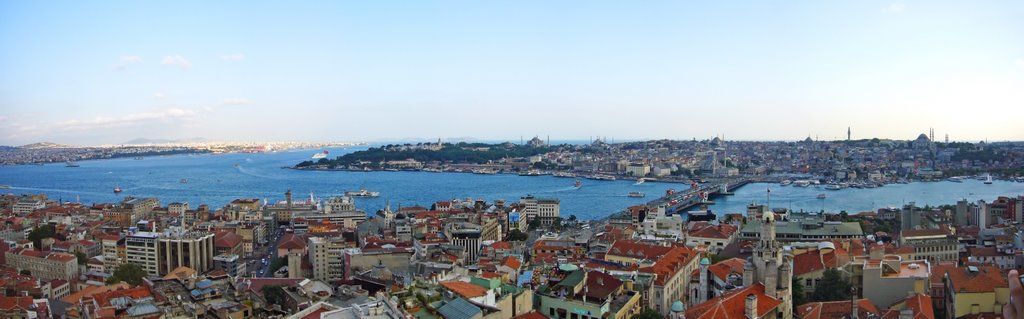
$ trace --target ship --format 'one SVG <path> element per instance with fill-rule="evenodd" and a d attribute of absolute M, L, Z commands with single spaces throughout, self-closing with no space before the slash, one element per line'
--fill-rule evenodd
<path fill-rule="evenodd" d="M 947 180 L 951 182 L 962 183 L 963 181 L 963 177 L 958 177 L 954 176 L 947 179 Z"/>
<path fill-rule="evenodd" d="M 378 192 L 372 192 L 365 189 L 361 189 L 358 191 L 350 191 L 344 192 L 345 196 L 356 197 L 362 197 L 367 198 L 378 197 L 380 193 Z"/>
<path fill-rule="evenodd" d="M 123 191 L 119 186 L 116 186 L 113 190 L 113 191 L 115 194 L 120 193 Z"/>
<path fill-rule="evenodd" d="M 326 150 L 321 151 L 323 152 L 316 153 L 312 155 L 312 159 L 321 159 L 326 158 L 329 152 Z"/>
<path fill-rule="evenodd" d="M 629 197 L 636 198 L 640 198 L 645 197 L 645 194 L 642 192 L 632 191 L 634 192 L 629 192 L 627 196 Z"/>
<path fill-rule="evenodd" d="M 72 160 L 66 162 L 66 167 L 79 167 L 79 165 L 76 161 Z"/>
<path fill-rule="evenodd" d="M 985 177 L 984 184 L 990 185 L 993 184 L 993 180 L 991 175 L 987 173 L 986 172 Z"/>

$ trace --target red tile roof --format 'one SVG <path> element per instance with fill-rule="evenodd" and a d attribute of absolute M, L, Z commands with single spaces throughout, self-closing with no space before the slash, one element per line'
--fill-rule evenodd
<path fill-rule="evenodd" d="M 215 248 L 221 248 L 230 249 L 239 245 L 243 241 L 243 237 L 233 232 L 218 232 L 215 236 Z"/>
<path fill-rule="evenodd" d="M 717 225 L 700 225 L 692 229 L 687 233 L 691 237 L 726 239 L 730 237 L 738 230 L 736 226 L 729 224 L 721 224 Z"/>
<path fill-rule="evenodd" d="M 585 289 L 581 292 L 587 298 L 598 301 L 602 301 L 622 286 L 623 282 L 613 276 L 597 271 L 588 271 L 586 277 Z"/>
<path fill-rule="evenodd" d="M 731 258 L 717 263 L 709 266 L 708 268 L 711 273 L 721 280 L 726 280 L 729 274 L 734 273 L 740 274 L 742 275 L 745 264 L 745 260 L 738 258 Z"/>
<path fill-rule="evenodd" d="M 848 317 L 852 310 L 850 301 L 834 301 L 830 302 L 812 302 L 795 307 L 798 317 L 802 319 L 820 319 L 843 318 Z M 869 318 L 869 315 L 881 316 L 882 314 L 876 306 L 869 299 L 858 299 L 858 318 Z"/>
<path fill-rule="evenodd" d="M 996 287 L 1001 288 L 1008 287 L 1008 282 L 999 269 L 991 265 L 985 265 L 983 266 L 976 266 L 978 271 L 973 273 L 966 267 L 946 268 L 945 270 L 948 275 L 950 282 L 948 289 L 955 293 L 969 293 L 994 292 Z"/>
<path fill-rule="evenodd" d="M 651 245 L 629 240 L 618 240 L 613 243 L 606 254 L 607 255 L 626 257 L 637 259 L 656 259 L 665 254 L 673 247 L 663 246 Z"/>
<path fill-rule="evenodd" d="M 306 242 L 304 238 L 300 235 L 290 234 L 292 233 L 285 233 L 282 237 L 278 246 L 278 249 L 285 249 L 289 250 L 302 249 L 306 249 Z"/>
<path fill-rule="evenodd" d="M 642 268 L 638 271 L 656 274 L 655 284 L 661 286 L 665 284 L 695 258 L 697 254 L 691 250 L 685 247 L 666 247 L 669 248 L 667 252 L 657 257 L 657 260 L 653 266 Z"/>
<path fill-rule="evenodd" d="M 16 311 L 14 310 L 28 311 L 33 303 L 33 297 L 12 297 L 0 296 L 0 310 L 7 311 Z"/>
<path fill-rule="evenodd" d="M 903 303 L 906 309 L 911 309 L 913 312 L 913 319 L 935 319 L 935 317 L 931 297 L 921 294 L 916 294 L 896 303 L 897 304 Z M 883 319 L 895 319 L 899 318 L 899 309 L 891 309 L 883 315 Z"/>
<path fill-rule="evenodd" d="M 473 284 L 467 282 L 457 281 L 451 281 L 447 282 L 441 282 L 441 285 L 447 289 L 463 297 L 468 298 L 473 298 L 483 296 L 487 294 L 487 289 L 483 287 Z"/>
<path fill-rule="evenodd" d="M 501 264 L 515 270 L 517 270 L 521 267 L 522 263 L 519 260 L 519 259 L 513 256 L 507 256 L 502 260 Z"/>
<path fill-rule="evenodd" d="M 747 296 L 752 294 L 756 296 L 757 300 L 757 317 L 765 316 L 782 302 L 765 294 L 765 288 L 762 283 L 758 282 L 750 286 L 730 292 L 692 307 L 685 312 L 685 318 L 692 319 L 743 319 L 747 318 L 745 312 L 745 304 Z"/>

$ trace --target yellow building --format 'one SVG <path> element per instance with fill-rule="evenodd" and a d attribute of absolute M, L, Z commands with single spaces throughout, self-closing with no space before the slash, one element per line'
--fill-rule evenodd
<path fill-rule="evenodd" d="M 948 269 L 943 277 L 943 281 L 946 287 L 946 312 L 956 318 L 968 315 L 991 314 L 1001 314 L 1003 305 L 1009 303 L 1009 287 L 1007 281 L 998 268 L 990 265 L 984 266 L 971 266 Z"/>

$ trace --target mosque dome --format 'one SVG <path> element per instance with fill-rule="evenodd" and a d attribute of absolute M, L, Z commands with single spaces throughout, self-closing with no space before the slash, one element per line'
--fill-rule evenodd
<path fill-rule="evenodd" d="M 684 305 L 682 301 L 678 300 L 671 304 L 671 310 L 674 312 L 680 312 L 684 311 Z"/>

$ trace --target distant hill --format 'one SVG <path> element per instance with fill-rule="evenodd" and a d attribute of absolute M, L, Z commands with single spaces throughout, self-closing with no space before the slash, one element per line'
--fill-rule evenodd
<path fill-rule="evenodd" d="M 142 138 L 138 138 L 128 141 L 121 143 L 122 144 L 130 145 L 147 144 L 155 144 L 178 143 L 186 143 L 203 142 L 207 140 L 205 138 L 197 137 L 181 139 L 156 139 Z"/>
<path fill-rule="evenodd" d="M 35 149 L 56 148 L 71 148 L 75 146 L 68 145 L 58 144 L 50 142 L 39 142 L 37 143 L 29 144 L 17 147 L 23 149 Z"/>

